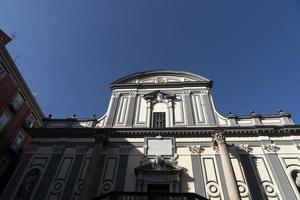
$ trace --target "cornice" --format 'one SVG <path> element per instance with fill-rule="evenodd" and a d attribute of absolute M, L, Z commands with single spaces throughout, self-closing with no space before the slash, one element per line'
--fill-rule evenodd
<path fill-rule="evenodd" d="M 111 84 L 111 90 L 118 89 L 133 89 L 131 88 L 137 89 L 141 89 L 154 88 L 152 89 L 159 88 L 173 88 L 194 87 L 206 87 L 211 88 L 213 83 L 212 81 L 194 81 L 192 82 L 183 82 L 167 83 L 163 84 L 147 83 L 136 83 L 118 84 Z"/>
<path fill-rule="evenodd" d="M 33 138 L 46 137 L 82 137 L 94 137 L 98 135 L 104 135 L 108 137 L 151 137 L 159 135 L 166 137 L 212 137 L 215 131 L 222 130 L 225 137 L 247 137 L 270 136 L 274 136 L 279 137 L 283 136 L 300 135 L 300 125 L 288 125 L 286 126 L 265 126 L 243 127 L 216 127 L 176 128 L 166 128 L 162 129 L 146 128 L 41 128 L 29 129 L 30 134 Z"/>

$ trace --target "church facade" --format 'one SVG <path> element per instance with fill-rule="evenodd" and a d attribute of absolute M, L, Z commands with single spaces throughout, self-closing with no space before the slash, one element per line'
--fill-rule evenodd
<path fill-rule="evenodd" d="M 275 115 L 260 115 L 254 112 L 244 116 L 237 116 L 231 113 L 226 117 L 221 116 L 215 109 L 211 93 L 212 81 L 199 75 L 187 72 L 167 70 L 158 70 L 135 73 L 121 78 L 111 84 L 112 93 L 107 112 L 102 118 L 98 119 L 94 117 L 86 119 L 75 118 L 59 119 L 45 118 L 42 127 L 31 129 L 32 142 L 2 194 L 1 199 L 26 199 L 30 200 L 47 199 L 55 200 L 64 199 L 80 200 L 87 199 L 148 199 L 166 199 L 165 197 L 176 199 L 249 200 L 269 199 L 274 200 L 287 200 L 300 199 L 300 126 L 293 123 L 290 114 L 281 111 Z"/>

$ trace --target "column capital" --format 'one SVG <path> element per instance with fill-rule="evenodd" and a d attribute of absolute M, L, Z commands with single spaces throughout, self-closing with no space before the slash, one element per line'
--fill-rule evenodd
<path fill-rule="evenodd" d="M 215 131 L 215 133 L 213 135 L 213 141 L 214 145 L 221 143 L 225 143 L 225 140 L 224 131 Z"/>

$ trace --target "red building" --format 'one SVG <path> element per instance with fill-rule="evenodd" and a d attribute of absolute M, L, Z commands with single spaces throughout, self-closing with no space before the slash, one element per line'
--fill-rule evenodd
<path fill-rule="evenodd" d="M 40 108 L 25 82 L 5 46 L 11 41 L 10 37 L 0 30 L 0 182 L 0 194 L 13 172 L 23 151 L 25 150 L 31 139 L 30 135 L 26 132 L 27 128 L 37 127 L 41 125 L 41 121 L 44 116 Z"/>

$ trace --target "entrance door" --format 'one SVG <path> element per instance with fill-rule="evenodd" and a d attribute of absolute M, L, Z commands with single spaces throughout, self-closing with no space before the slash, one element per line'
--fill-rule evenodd
<path fill-rule="evenodd" d="M 169 184 L 148 184 L 147 192 L 148 191 L 150 193 L 169 193 Z"/>

